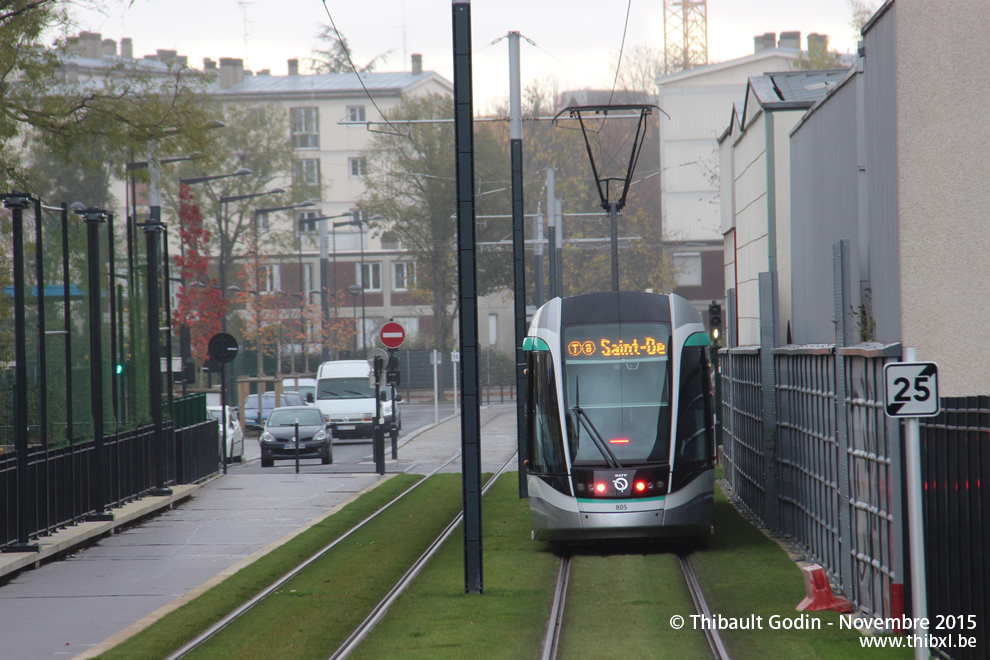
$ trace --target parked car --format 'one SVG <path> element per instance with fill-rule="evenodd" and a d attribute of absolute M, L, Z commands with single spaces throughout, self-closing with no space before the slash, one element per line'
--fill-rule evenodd
<path fill-rule="evenodd" d="M 303 398 L 304 402 L 308 405 L 315 405 L 317 382 L 316 378 L 292 377 L 283 378 L 282 383 L 284 391 L 297 391 Z"/>
<path fill-rule="evenodd" d="M 269 391 L 261 395 L 260 415 L 259 414 L 258 394 L 251 394 L 246 397 L 242 405 L 244 414 L 245 426 L 252 429 L 262 429 L 271 411 L 276 408 L 275 392 Z M 283 391 L 278 406 L 304 406 L 305 402 L 300 394 L 294 391 Z"/>
<path fill-rule="evenodd" d="M 261 449 L 261 467 L 272 467 L 275 460 L 294 460 L 296 456 L 297 427 L 298 426 L 299 458 L 320 458 L 323 465 L 332 463 L 332 434 L 320 411 L 316 407 L 302 405 L 276 408 L 270 413 L 260 439 Z"/>
<path fill-rule="evenodd" d="M 242 462 L 244 453 L 244 435 L 242 430 L 235 410 L 231 406 L 226 406 L 227 430 L 227 454 L 229 462 Z M 220 406 L 208 406 L 207 411 L 210 417 L 218 422 L 220 443 L 223 443 L 223 427 L 221 424 L 221 417 L 222 415 Z M 219 450 L 222 445 L 217 445 Z"/>

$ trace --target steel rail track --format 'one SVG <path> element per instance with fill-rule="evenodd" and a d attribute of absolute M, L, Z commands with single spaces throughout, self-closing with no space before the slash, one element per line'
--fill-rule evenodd
<path fill-rule="evenodd" d="M 679 560 L 682 571 L 697 612 L 711 620 L 712 612 L 705 598 L 688 555 L 679 555 Z M 718 630 L 710 626 L 702 626 L 714 657 L 718 660 L 730 660 L 731 656 Z"/>
<path fill-rule="evenodd" d="M 569 581 L 571 562 L 571 556 L 561 558 L 550 616 L 548 620 L 540 656 L 541 660 L 555 660 L 558 650 L 566 601 L 566 597 Z"/>
<path fill-rule="evenodd" d="M 341 660 L 349 656 L 385 615 L 387 611 L 399 596 L 410 584 L 444 543 L 451 535 L 463 519 L 463 510 L 451 522 L 444 530 L 430 545 L 389 592 L 383 600 L 379 602 L 368 616 L 330 657 L 330 660 Z M 495 474 L 488 481 L 482 488 L 481 495 L 485 494 L 516 458 L 517 452 L 514 452 Z"/>
<path fill-rule="evenodd" d="M 555 660 L 558 652 L 571 565 L 570 556 L 561 558 L 553 601 L 544 636 L 540 656 L 541 660 Z M 697 613 L 711 619 L 712 615 L 688 556 L 679 554 L 678 560 Z M 717 660 L 730 660 L 731 656 L 718 630 L 705 626 L 704 631 L 713 656 Z"/>
<path fill-rule="evenodd" d="M 429 478 L 435 475 L 459 457 L 462 453 L 458 451 L 438 467 L 416 483 L 319 551 L 237 608 L 219 621 L 168 656 L 165 660 L 177 660 L 192 652 L 255 606 L 324 555 L 425 482 Z"/>

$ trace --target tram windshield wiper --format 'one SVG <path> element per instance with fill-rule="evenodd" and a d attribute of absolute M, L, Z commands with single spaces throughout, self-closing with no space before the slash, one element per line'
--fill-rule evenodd
<path fill-rule="evenodd" d="M 610 468 L 617 469 L 623 469 L 622 465 L 604 440 L 587 413 L 580 405 L 580 400 L 579 379 L 575 380 L 575 405 L 570 409 L 576 414 L 579 424 L 584 425 L 590 436 L 594 444 L 608 464 Z M 579 435 L 580 429 L 577 430 Z"/>

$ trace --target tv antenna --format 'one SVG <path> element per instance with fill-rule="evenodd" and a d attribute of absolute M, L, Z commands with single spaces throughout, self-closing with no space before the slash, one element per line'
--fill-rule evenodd
<path fill-rule="evenodd" d="M 245 69 L 248 68 L 248 47 L 249 25 L 247 10 L 248 6 L 256 4 L 255 2 L 246 0 L 238 0 L 238 4 L 241 8 L 243 13 L 244 37 L 244 65 Z"/>

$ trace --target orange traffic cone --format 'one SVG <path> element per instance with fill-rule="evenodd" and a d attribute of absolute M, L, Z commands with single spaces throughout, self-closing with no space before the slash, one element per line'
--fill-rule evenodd
<path fill-rule="evenodd" d="M 834 595 L 823 567 L 814 564 L 802 567 L 806 592 L 806 596 L 796 608 L 799 611 L 810 611 L 829 610 L 843 613 L 854 612 L 854 607 L 849 601 Z"/>

